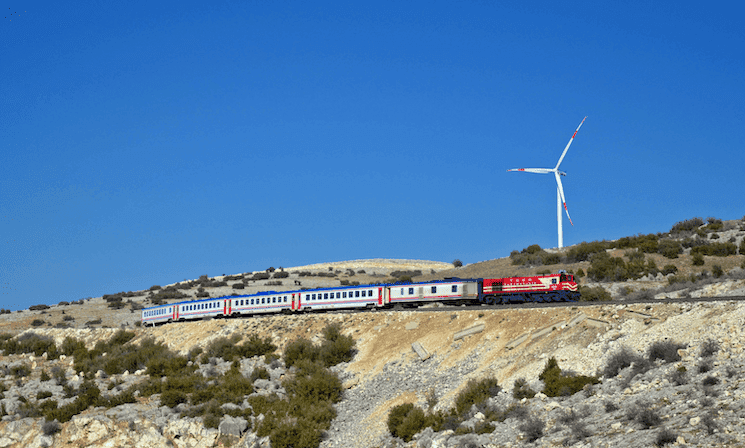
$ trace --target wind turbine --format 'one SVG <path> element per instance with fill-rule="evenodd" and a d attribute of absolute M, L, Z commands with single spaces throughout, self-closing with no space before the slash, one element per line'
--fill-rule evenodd
<path fill-rule="evenodd" d="M 564 194 L 560 176 L 566 176 L 565 172 L 559 170 L 559 167 L 565 156 L 577 133 L 588 116 L 585 116 L 570 139 L 556 165 L 554 169 L 542 168 L 528 168 L 510 169 L 506 171 L 517 171 L 542 174 L 554 173 L 557 185 L 557 213 L 558 235 L 558 248 L 561 249 L 563 245 L 562 211 L 561 213 L 562 204 L 565 211 L 570 222 L 573 227 L 573 223 L 569 214 Z"/>

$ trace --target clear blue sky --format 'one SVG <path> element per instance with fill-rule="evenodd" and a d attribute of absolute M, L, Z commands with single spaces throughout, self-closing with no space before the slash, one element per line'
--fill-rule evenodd
<path fill-rule="evenodd" d="M 553 167 L 577 124 L 588 117 L 562 164 L 564 188 L 574 227 L 564 220 L 564 245 L 668 230 L 675 222 L 697 216 L 736 219 L 745 215 L 744 149 L 745 133 L 745 39 L 737 3 L 645 2 L 506 2 L 134 2 L 4 2 L 0 30 L 0 307 L 16 310 L 33 305 L 146 288 L 192 278 L 311 263 L 366 258 L 412 258 L 469 263 L 506 256 L 529 245 L 557 246 L 555 186 L 552 176 L 505 172 L 510 167 Z"/>

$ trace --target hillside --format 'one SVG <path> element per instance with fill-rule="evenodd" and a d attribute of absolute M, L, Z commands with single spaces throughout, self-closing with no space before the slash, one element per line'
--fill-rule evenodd
<path fill-rule="evenodd" d="M 422 311 L 292 315 L 177 323 L 140 329 L 138 308 L 158 300 L 159 291 L 177 291 L 191 297 L 206 290 L 212 297 L 236 292 L 232 285 L 242 283 L 241 293 L 263 289 L 326 286 L 346 281 L 377 282 L 414 274 L 414 280 L 449 277 L 484 277 L 534 273 L 545 270 L 591 271 L 591 261 L 545 265 L 515 264 L 508 257 L 455 268 L 449 263 L 402 260 L 362 260 L 206 278 L 120 295 L 115 294 L 38 310 L 0 315 L 0 332 L 4 341 L 47 341 L 63 348 L 66 338 L 78 339 L 90 350 L 116 336 L 123 326 L 134 336 L 122 346 L 146 346 L 150 338 L 189 360 L 199 377 L 215 387 L 230 376 L 231 366 L 253 381 L 252 394 L 194 417 L 194 404 L 163 405 L 167 394 L 145 392 L 154 377 L 146 368 L 115 373 L 81 372 L 77 357 L 42 353 L 0 355 L 0 447 L 71 446 L 75 447 L 114 446 L 227 446 L 268 447 L 271 440 L 255 433 L 265 419 L 256 397 L 285 397 L 297 371 L 272 356 L 245 357 L 236 365 L 217 357 L 197 358 L 194 353 L 210 351 L 216 341 L 232 337 L 245 342 L 252 333 L 273 342 L 280 357 L 298 337 L 322 345 L 326 328 L 333 323 L 357 345 L 352 358 L 330 369 L 340 377 L 344 391 L 320 447 L 405 447 L 522 446 L 534 438 L 533 446 L 649 446 L 667 441 L 687 446 L 745 446 L 745 426 L 740 417 L 745 409 L 745 355 L 742 347 L 745 304 L 738 301 L 674 304 L 659 300 L 671 295 L 743 295 L 743 255 L 705 256 L 703 265 L 694 265 L 691 246 L 672 259 L 658 253 L 645 253 L 644 264 L 655 259 L 658 266 L 676 265 L 677 274 L 648 274 L 626 281 L 582 281 L 586 285 L 604 287 L 617 299 L 644 293 L 651 301 L 646 305 L 602 304 L 544 309 L 485 308 L 478 310 L 440 312 L 436 306 Z M 471 380 L 494 378 L 503 390 L 468 410 L 450 429 L 424 429 L 410 443 L 390 436 L 386 423 L 390 409 L 405 403 L 444 412 L 453 407 Z M 550 358 L 555 358 L 565 375 L 597 375 L 600 383 L 571 395 L 551 397 L 539 393 L 532 398 L 513 398 L 513 384 L 522 377 L 535 392 L 544 388 L 540 375 Z M 110 404 L 85 410 L 55 428 L 34 412 L 52 399 L 61 406 L 72 403 L 86 385 L 93 383 Z M 718 238 L 741 245 L 745 231 L 740 221 L 724 222 Z M 633 262 L 635 248 L 605 248 L 606 254 Z M 138 386 L 142 391 L 128 403 L 118 404 L 110 400 Z M 654 344 L 662 345 L 665 359 L 646 361 Z M 608 366 L 619 360 L 634 360 L 632 366 L 609 372 Z M 714 265 L 723 268 L 720 278 L 701 271 L 714 272 Z M 564 258 L 574 248 L 566 248 L 559 255 Z M 267 377 L 253 379 L 263 368 Z M 709 241 L 713 232 L 702 232 Z"/>

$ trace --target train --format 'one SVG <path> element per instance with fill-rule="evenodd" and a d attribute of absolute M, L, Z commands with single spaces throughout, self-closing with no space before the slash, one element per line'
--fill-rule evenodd
<path fill-rule="evenodd" d="M 248 295 L 235 295 L 186 301 L 143 308 L 141 320 L 143 325 L 154 325 L 173 322 L 212 318 L 248 316 L 281 313 L 294 313 L 351 309 L 390 309 L 413 308 L 432 303 L 441 303 L 447 305 L 491 305 L 526 302 L 578 301 L 580 297 L 578 286 L 573 275 L 562 271 L 554 274 L 520 277 L 494 278 L 490 279 L 480 278 L 463 279 L 454 277 L 435 281 L 346 286 L 286 291 L 266 291 Z"/>

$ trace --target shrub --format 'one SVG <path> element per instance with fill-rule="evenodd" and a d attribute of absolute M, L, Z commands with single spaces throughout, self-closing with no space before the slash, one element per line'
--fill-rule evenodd
<path fill-rule="evenodd" d="M 671 229 L 670 233 L 673 234 L 689 231 L 692 231 L 702 226 L 704 223 L 703 219 L 699 217 L 694 218 L 676 223 Z"/>
<path fill-rule="evenodd" d="M 647 352 L 647 357 L 649 361 L 653 361 L 661 359 L 668 363 L 678 361 L 681 359 L 678 350 L 688 347 L 684 344 L 676 343 L 672 341 L 658 341 L 650 345 Z"/>
<path fill-rule="evenodd" d="M 330 367 L 343 362 L 348 362 L 353 360 L 355 343 L 353 339 L 349 336 L 345 336 L 340 333 L 340 324 L 330 324 L 321 331 L 325 339 L 320 348 L 319 357 L 326 367 Z"/>
<path fill-rule="evenodd" d="M 622 347 L 616 352 L 610 355 L 603 370 L 603 376 L 606 378 L 612 378 L 618 375 L 620 371 L 634 364 L 640 364 L 645 360 L 641 356 L 635 353 L 625 346 Z"/>
<path fill-rule="evenodd" d="M 531 443 L 537 440 L 543 436 L 545 427 L 545 422 L 534 416 L 531 416 L 518 427 L 519 430 L 524 433 L 527 441 Z"/>
<path fill-rule="evenodd" d="M 719 379 L 713 376 L 708 376 L 702 380 L 702 385 L 705 386 L 712 386 L 717 385 L 721 382 L 720 381 Z"/>
<path fill-rule="evenodd" d="M 249 379 L 252 383 L 258 379 L 264 379 L 268 380 L 270 379 L 270 375 L 266 368 L 262 367 L 258 366 L 260 367 L 255 367 L 250 375 Z"/>
<path fill-rule="evenodd" d="M 682 253 L 683 249 L 679 241 L 672 240 L 660 240 L 658 247 L 658 252 L 667 258 L 673 259 L 678 258 L 678 255 Z"/>
<path fill-rule="evenodd" d="M 580 299 L 582 301 L 607 301 L 611 300 L 611 296 L 609 292 L 600 286 L 592 287 L 581 285 L 579 285 Z"/>
<path fill-rule="evenodd" d="M 548 360 L 544 369 L 538 378 L 544 382 L 543 394 L 552 397 L 572 395 L 581 390 L 588 384 L 597 384 L 600 382 L 597 377 L 592 377 L 580 375 L 564 375 L 561 370 L 555 358 L 553 357 Z"/>
<path fill-rule="evenodd" d="M 718 429 L 718 425 L 715 420 L 713 412 L 707 412 L 701 419 L 701 423 L 705 426 L 709 435 L 711 435 Z"/>
<path fill-rule="evenodd" d="M 724 272 L 721 266 L 719 265 L 713 265 L 712 268 L 712 274 L 713 274 L 715 278 L 720 278 L 723 274 L 724 276 Z"/>
<path fill-rule="evenodd" d="M 460 259 L 455 259 L 452 263 L 454 267 L 458 268 L 463 266 L 463 264 Z"/>
<path fill-rule="evenodd" d="M 708 339 L 701 344 L 700 353 L 701 358 L 707 358 L 712 356 L 720 350 L 720 346 L 717 340 L 712 339 Z"/>
<path fill-rule="evenodd" d="M 169 406 L 167 407 L 173 408 L 179 404 L 188 402 L 187 394 L 180 390 L 168 389 L 162 393 L 160 400 L 162 405 Z"/>
<path fill-rule="evenodd" d="M 656 410 L 652 408 L 651 404 L 643 400 L 640 400 L 628 408 L 626 412 L 626 418 L 629 420 L 634 421 L 642 425 L 646 429 L 657 426 L 663 421 Z"/>
<path fill-rule="evenodd" d="M 473 379 L 469 380 L 465 388 L 459 393 L 455 399 L 455 406 L 456 414 L 462 416 L 471 409 L 472 405 L 479 405 L 489 398 L 497 395 L 501 390 L 497 379 L 493 377 L 488 377 L 477 381 Z"/>
<path fill-rule="evenodd" d="M 37 327 L 45 324 L 46 323 L 44 320 L 40 319 L 34 319 L 31 323 L 32 326 Z"/>
<path fill-rule="evenodd" d="M 606 412 L 613 412 L 619 409 L 619 405 L 609 400 L 608 400 L 604 402 L 604 408 Z"/>
<path fill-rule="evenodd" d="M 705 245 L 694 247 L 690 250 L 693 255 L 697 254 L 724 257 L 724 256 L 735 255 L 737 252 L 737 247 L 734 243 L 728 242 L 722 243 L 713 243 Z"/>
<path fill-rule="evenodd" d="M 62 428 L 59 422 L 55 420 L 51 421 L 46 421 L 42 426 L 42 431 L 45 436 L 51 436 L 61 431 Z"/>
<path fill-rule="evenodd" d="M 294 378 L 284 381 L 283 385 L 291 399 L 307 402 L 329 401 L 333 403 L 340 401 L 343 391 L 341 382 L 337 375 L 320 365 L 307 360 L 303 360 L 297 363 L 298 370 Z"/>
<path fill-rule="evenodd" d="M 316 361 L 319 356 L 319 349 L 313 345 L 310 341 L 301 337 L 288 344 L 285 349 L 284 356 L 284 363 L 288 368 L 303 360 Z"/>
<path fill-rule="evenodd" d="M 37 400 L 42 400 L 53 396 L 52 392 L 48 391 L 39 391 L 36 396 Z"/>
<path fill-rule="evenodd" d="M 426 419 L 424 411 L 410 403 L 407 403 L 393 407 L 389 413 L 387 424 L 390 432 L 394 437 L 398 437 L 409 443 L 413 436 L 425 428 L 426 423 Z"/>
<path fill-rule="evenodd" d="M 692 263 L 695 266 L 699 266 L 703 265 L 705 261 L 703 256 L 702 254 L 697 252 L 693 254 Z"/>
<path fill-rule="evenodd" d="M 680 366 L 670 374 L 670 382 L 678 386 L 683 385 L 687 383 L 687 370 L 684 366 Z"/>
<path fill-rule="evenodd" d="M 246 286 L 242 283 L 235 283 L 230 286 L 234 289 L 244 289 L 245 287 Z"/>
<path fill-rule="evenodd" d="M 666 265 L 661 272 L 664 275 L 672 274 L 676 274 L 678 272 L 678 268 L 674 265 L 670 264 Z"/>
<path fill-rule="evenodd" d="M 590 243 L 584 242 L 572 247 L 567 252 L 567 262 L 572 263 L 584 261 L 588 260 L 592 254 L 602 252 L 611 247 L 608 242 L 601 242 L 595 241 Z"/>
<path fill-rule="evenodd" d="M 519 400 L 525 398 L 532 399 L 537 393 L 532 389 L 524 378 L 519 378 L 514 382 L 513 391 L 513 397 Z"/>
<path fill-rule="evenodd" d="M 658 433 L 655 440 L 655 445 L 659 447 L 669 444 L 675 443 L 678 436 L 676 432 L 667 428 L 662 428 Z"/>

